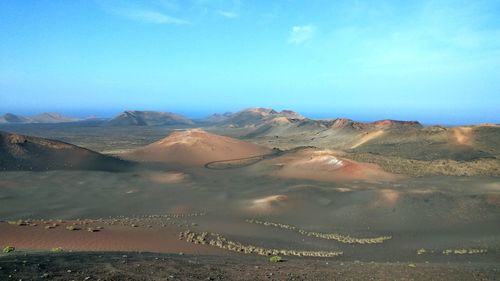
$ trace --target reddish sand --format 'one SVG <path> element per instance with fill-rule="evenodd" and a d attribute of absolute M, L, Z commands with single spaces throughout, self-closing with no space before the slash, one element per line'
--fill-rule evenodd
<path fill-rule="evenodd" d="M 277 168 L 271 172 L 272 175 L 284 178 L 306 179 L 310 180 L 335 182 L 358 181 L 393 181 L 401 178 L 401 176 L 386 172 L 379 166 L 374 164 L 358 162 L 348 159 L 340 157 L 335 152 L 328 150 L 323 150 L 307 149 L 295 153 L 282 156 L 269 161 Z"/>
<path fill-rule="evenodd" d="M 102 223 L 93 223 L 92 226 L 102 226 L 105 228 L 98 232 L 88 232 L 84 226 L 81 230 L 72 231 L 65 228 L 72 222 L 66 222 L 53 229 L 44 229 L 45 225 L 38 221 L 36 226 L 23 226 L 11 225 L 4 222 L 0 222 L 0 238 L 1 246 L 9 245 L 21 250 L 49 250 L 56 247 L 60 247 L 67 251 L 129 251 L 179 253 L 179 252 L 197 254 L 214 254 L 223 253 L 222 251 L 212 247 L 201 245 L 196 245 L 178 240 L 178 233 L 184 229 L 169 225 L 163 227 L 154 225 L 151 229 L 144 226 L 135 227 L 118 225 L 109 225 Z"/>
<path fill-rule="evenodd" d="M 381 189 L 383 190 L 379 190 L 379 199 L 374 202 L 374 205 L 379 206 L 383 206 L 387 207 L 387 206 L 391 207 L 395 205 L 400 199 L 401 198 L 401 194 L 399 191 L 391 189 Z"/>
<path fill-rule="evenodd" d="M 492 127 L 499 128 L 500 126 L 500 125 L 496 124 L 490 124 L 484 123 L 486 124 L 481 124 L 472 126 L 462 127 L 455 127 L 451 129 L 452 135 L 452 140 L 457 143 L 463 145 L 471 145 L 473 144 L 474 134 L 474 130 L 480 128 L 488 127 Z"/>
<path fill-rule="evenodd" d="M 473 128 L 471 127 L 457 127 L 452 129 L 454 139 L 458 144 L 465 145 L 470 145 L 473 135 Z"/>
<path fill-rule="evenodd" d="M 286 117 L 277 117 L 271 120 L 273 123 L 282 124 L 289 124 L 290 122 L 290 120 Z"/>
<path fill-rule="evenodd" d="M 121 157 L 132 160 L 140 161 L 159 162 L 176 164 L 184 166 L 201 166 L 209 162 L 252 157 L 267 154 L 271 152 L 269 148 L 255 144 L 231 138 L 208 133 L 200 129 L 192 129 L 184 131 L 176 132 L 159 141 L 134 151 L 122 154 Z"/>

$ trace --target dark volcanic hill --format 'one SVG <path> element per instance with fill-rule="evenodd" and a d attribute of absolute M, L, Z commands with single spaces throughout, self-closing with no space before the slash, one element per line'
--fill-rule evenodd
<path fill-rule="evenodd" d="M 216 124 L 213 128 L 213 132 L 229 136 L 247 139 L 253 142 L 283 149 L 287 149 L 299 146 L 314 146 L 325 149 L 332 149 L 348 151 L 358 153 L 367 153 L 415 160 L 432 161 L 441 159 L 457 161 L 475 161 L 481 159 L 493 159 L 498 158 L 500 154 L 496 140 L 500 134 L 500 126 L 494 124 L 452 128 L 438 127 L 424 127 L 416 121 L 381 120 L 373 122 L 361 122 L 343 118 L 328 120 L 316 120 L 305 118 L 295 118 L 299 114 L 286 112 L 278 112 L 274 110 L 257 108 L 241 111 L 224 121 Z"/>
<path fill-rule="evenodd" d="M 59 123 L 72 122 L 79 121 L 80 119 L 64 116 L 58 113 L 41 113 L 41 114 L 34 116 L 30 118 L 29 123 Z"/>
<path fill-rule="evenodd" d="M 293 119 L 300 120 L 305 118 L 298 113 L 288 110 L 284 110 L 280 112 L 267 108 L 249 108 L 226 116 L 221 120 L 220 125 L 224 126 L 235 127 L 256 127 L 266 123 L 273 122 L 273 120 L 281 121 L 285 121 L 289 119 Z"/>
<path fill-rule="evenodd" d="M 35 171 L 52 170 L 91 170 L 114 171 L 123 171 L 133 166 L 133 163 L 116 158 L 100 154 L 93 151 L 63 142 L 41 138 L 21 135 L 3 132 L 0 132 L 0 170 L 31 170 Z"/>
<path fill-rule="evenodd" d="M 115 117 L 111 120 L 106 123 L 106 125 L 111 126 L 143 126 L 166 125 L 192 125 L 193 121 L 185 117 L 169 112 L 143 111 L 124 111 L 124 112 Z"/>
<path fill-rule="evenodd" d="M 313 132 L 319 130 L 321 131 L 329 129 L 343 129 L 357 131 L 363 131 L 381 129 L 408 128 L 423 128 L 419 122 L 413 121 L 381 120 L 369 123 L 359 122 L 344 118 L 339 118 L 331 120 L 315 120 L 306 118 L 296 112 L 288 110 L 284 110 L 279 112 L 273 109 L 263 108 L 250 108 L 231 114 L 227 113 L 223 115 L 217 114 L 212 115 L 209 119 L 216 123 L 216 126 L 234 128 L 245 128 L 249 129 L 243 137 L 257 137 L 267 135 L 275 135 L 282 136 L 293 135 L 302 132 Z"/>
<path fill-rule="evenodd" d="M 232 112 L 227 112 L 222 114 L 216 113 L 211 115 L 205 119 L 207 122 L 212 123 L 217 123 L 222 122 L 230 118 L 233 114 Z"/>
<path fill-rule="evenodd" d="M 18 115 L 17 115 L 10 113 L 6 113 L 5 115 L 1 116 L 0 117 L 0 124 L 3 123 L 25 123 L 29 122 L 29 119 L 25 117 Z"/>
<path fill-rule="evenodd" d="M 30 117 L 26 117 L 9 113 L 8 113 L 0 117 L 0 123 L 11 123 L 15 124 L 26 123 L 58 123 L 73 122 L 80 121 L 80 119 L 64 116 L 58 113 L 43 113 Z"/>

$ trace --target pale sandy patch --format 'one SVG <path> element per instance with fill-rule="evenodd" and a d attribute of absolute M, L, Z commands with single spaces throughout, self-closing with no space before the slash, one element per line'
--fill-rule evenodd
<path fill-rule="evenodd" d="M 285 206 L 289 200 L 288 196 L 284 195 L 272 195 L 267 197 L 259 198 L 255 199 L 245 203 L 244 210 L 251 213 L 272 213 Z"/>
<path fill-rule="evenodd" d="M 452 129 L 454 139 L 458 144 L 465 145 L 470 145 L 473 137 L 473 128 L 471 127 L 457 127 Z"/>
<path fill-rule="evenodd" d="M 359 140 L 351 146 L 351 149 L 353 149 L 358 147 L 365 143 L 381 136 L 385 133 L 384 132 L 383 130 L 377 130 L 375 131 L 374 131 L 363 134 Z"/>
<path fill-rule="evenodd" d="M 186 180 L 188 177 L 185 173 L 179 172 L 160 172 L 156 173 L 152 173 L 149 175 L 149 179 L 154 182 L 162 184 L 173 184 L 180 183 Z"/>

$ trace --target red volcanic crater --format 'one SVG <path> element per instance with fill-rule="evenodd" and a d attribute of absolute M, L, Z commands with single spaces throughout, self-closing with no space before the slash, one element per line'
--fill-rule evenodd
<path fill-rule="evenodd" d="M 266 147 L 228 137 L 212 134 L 200 129 L 192 129 L 188 130 L 175 132 L 163 139 L 134 151 L 122 154 L 122 158 L 139 161 L 168 163 L 177 164 L 183 166 L 202 166 L 207 163 L 217 161 L 246 158 L 258 156 L 270 153 L 272 150 Z"/>
<path fill-rule="evenodd" d="M 303 150 L 282 156 L 269 161 L 275 168 L 270 173 L 277 177 L 313 180 L 322 181 L 343 182 L 348 181 L 391 181 L 399 179 L 401 176 L 389 173 L 385 171 L 379 166 L 375 164 L 358 162 L 340 156 L 340 153 L 328 150 L 305 149 Z"/>

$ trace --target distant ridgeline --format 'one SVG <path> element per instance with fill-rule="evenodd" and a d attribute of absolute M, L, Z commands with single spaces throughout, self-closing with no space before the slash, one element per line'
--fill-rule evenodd
<path fill-rule="evenodd" d="M 174 125 L 183 125 L 187 126 L 208 124 L 220 126 L 231 127 L 259 126 L 265 123 L 282 123 L 296 122 L 300 121 L 305 124 L 313 123 L 335 128 L 352 126 L 354 128 L 363 129 L 371 127 L 414 126 L 421 126 L 417 121 L 406 121 L 384 120 L 371 123 L 356 122 L 352 120 L 343 118 L 331 120 L 318 120 L 308 119 L 297 113 L 289 110 L 276 111 L 272 109 L 264 108 L 250 108 L 234 113 L 228 112 L 221 114 L 214 114 L 203 119 L 199 120 L 192 120 L 184 116 L 170 112 L 127 110 L 108 120 L 96 118 L 78 118 L 68 117 L 58 113 L 44 113 L 30 117 L 9 113 L 0 116 L 0 124 L 19 124 L 42 123 L 60 123 L 90 121 L 101 121 L 102 125 L 107 126 L 151 126 Z"/>
<path fill-rule="evenodd" d="M 24 123 L 57 123 L 74 122 L 79 121 L 82 119 L 67 117 L 62 115 L 58 113 L 44 113 L 31 117 L 27 117 L 10 113 L 0 116 L 0 124 L 11 123 L 21 124 Z"/>

